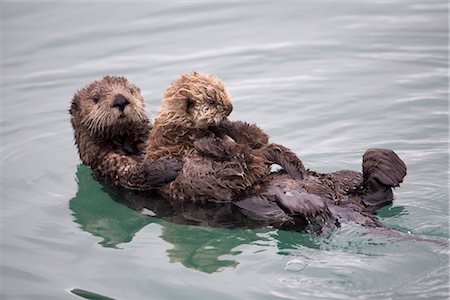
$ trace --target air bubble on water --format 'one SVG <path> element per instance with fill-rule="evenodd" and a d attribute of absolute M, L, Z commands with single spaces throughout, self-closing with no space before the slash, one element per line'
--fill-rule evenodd
<path fill-rule="evenodd" d="M 284 268 L 285 270 L 290 271 L 297 272 L 302 270 L 306 267 L 306 263 L 302 260 L 298 258 L 295 258 L 290 260 L 285 264 Z"/>

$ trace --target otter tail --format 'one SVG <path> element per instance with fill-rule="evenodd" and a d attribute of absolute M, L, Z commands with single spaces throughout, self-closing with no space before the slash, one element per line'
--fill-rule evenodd
<path fill-rule="evenodd" d="M 448 248 L 449 246 L 449 240 L 432 236 L 414 235 L 407 233 L 402 232 L 395 229 L 384 227 L 374 227 L 369 229 L 369 232 L 374 234 L 381 235 L 394 238 L 401 240 L 416 242 L 425 242 L 432 243 L 436 245 L 441 246 Z"/>

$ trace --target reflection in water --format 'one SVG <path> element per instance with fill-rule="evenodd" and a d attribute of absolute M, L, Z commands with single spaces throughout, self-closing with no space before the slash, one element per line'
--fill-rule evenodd
<path fill-rule="evenodd" d="M 148 216 L 139 212 L 145 208 L 158 217 L 171 217 L 160 212 L 167 211 L 164 207 L 164 201 L 151 195 L 109 190 L 93 179 L 89 168 L 80 164 L 76 173 L 78 185 L 77 194 L 70 201 L 69 205 L 75 218 L 75 222 L 79 223 L 82 229 L 104 239 L 99 243 L 103 246 L 116 248 L 119 244 L 130 242 L 137 232 L 149 224 L 157 223 L 163 226 L 161 236 L 163 240 L 172 244 L 174 248 L 167 251 L 171 262 L 180 262 L 186 267 L 209 273 L 217 272 L 224 268 L 237 266 L 238 262 L 232 259 L 222 257 L 227 255 L 234 256 L 241 252 L 232 250 L 241 244 L 249 244 L 255 241 L 265 239 L 258 236 L 256 231 L 242 229 L 234 230 L 223 228 L 212 228 L 197 226 L 187 226 L 166 222 L 162 219 Z M 119 197 L 124 203 L 120 203 Z"/>
<path fill-rule="evenodd" d="M 152 223 L 153 219 L 112 200 L 111 196 L 104 192 L 104 187 L 93 178 L 89 168 L 80 164 L 77 169 L 76 176 L 77 176 L 78 188 L 77 194 L 70 201 L 69 206 L 73 213 L 76 222 L 80 224 L 82 229 L 96 236 L 104 238 L 99 244 L 106 247 L 117 247 L 118 244 L 131 241 L 136 233 L 148 224 Z"/>
<path fill-rule="evenodd" d="M 230 255 L 235 256 L 242 252 L 233 249 L 240 245 L 249 244 L 256 241 L 260 241 L 265 238 L 257 236 L 256 232 L 252 230 L 233 230 L 221 228 L 212 228 L 197 226 L 177 226 L 172 224 L 163 228 L 162 238 L 166 241 L 174 245 L 174 248 L 167 251 L 172 262 L 180 262 L 186 267 L 195 269 L 207 273 L 211 273 L 219 271 L 227 267 L 234 267 L 239 263 L 235 260 L 222 257 Z"/>

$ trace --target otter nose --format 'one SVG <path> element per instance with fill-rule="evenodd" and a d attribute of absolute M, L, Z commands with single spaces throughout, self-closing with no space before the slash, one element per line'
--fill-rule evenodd
<path fill-rule="evenodd" d="M 117 94 L 114 99 L 113 102 L 113 107 L 117 107 L 120 111 L 123 111 L 125 108 L 130 102 L 129 101 L 126 97 L 121 94 Z"/>

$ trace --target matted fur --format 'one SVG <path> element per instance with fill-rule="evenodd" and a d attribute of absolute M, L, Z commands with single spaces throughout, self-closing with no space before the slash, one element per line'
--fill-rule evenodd
<path fill-rule="evenodd" d="M 288 149 L 279 145 L 268 143 L 268 137 L 259 127 L 243 122 L 229 122 L 226 117 L 232 112 L 232 101 L 222 82 L 212 75 L 194 72 L 189 74 L 184 74 L 170 85 L 165 92 L 160 111 L 157 114 L 152 132 L 149 138 L 146 154 L 147 159 L 152 160 L 165 155 L 172 155 L 181 157 L 184 162 L 184 166 L 177 178 L 161 189 L 173 200 L 195 200 L 231 201 L 262 178 L 270 173 L 270 165 L 277 162 L 295 177 L 301 177 L 305 170 L 300 160 Z"/>

